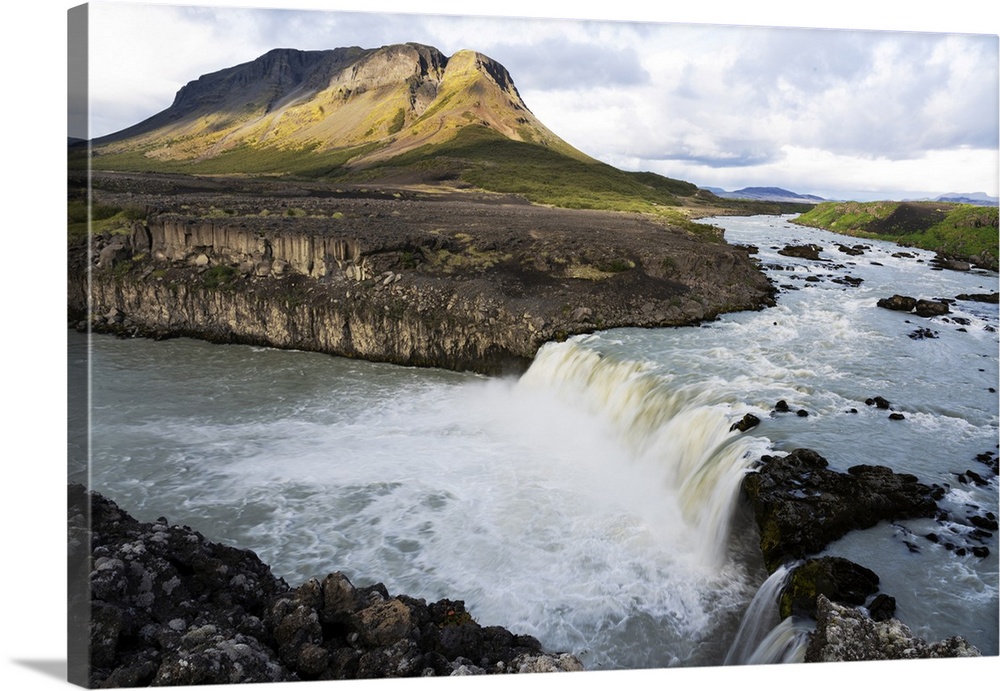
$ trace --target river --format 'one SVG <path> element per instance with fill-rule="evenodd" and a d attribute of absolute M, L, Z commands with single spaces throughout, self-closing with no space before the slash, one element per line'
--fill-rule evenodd
<path fill-rule="evenodd" d="M 752 244 L 780 291 L 776 308 L 726 315 L 699 328 L 608 330 L 544 347 L 527 373 L 517 379 L 398 367 L 308 353 L 178 339 L 160 342 L 93 336 L 91 343 L 91 466 L 70 473 L 144 521 L 164 516 L 220 541 L 252 549 L 291 585 L 339 569 L 358 585 L 383 582 L 392 593 L 463 600 L 476 620 L 536 636 L 548 650 L 572 651 L 591 669 L 697 666 L 761 661 L 750 653 L 777 620 L 769 603 L 755 603 L 738 650 L 730 651 L 752 600 L 767 577 L 755 544 L 756 532 L 737 494 L 740 480 L 762 454 L 812 447 L 840 471 L 858 463 L 881 464 L 951 488 L 943 502 L 957 511 L 973 504 L 997 514 L 997 478 L 982 487 L 956 479 L 967 468 L 991 476 L 975 456 L 998 448 L 998 307 L 958 300 L 949 315 L 928 320 L 876 307 L 877 299 L 895 294 L 932 298 L 998 291 L 997 273 L 932 270 L 927 253 L 878 242 L 857 240 L 791 224 L 788 217 L 711 218 L 733 243 Z M 996 536 L 988 539 L 989 557 L 959 556 L 921 535 L 964 528 L 915 519 L 853 533 L 830 545 L 825 553 L 844 556 L 879 573 L 882 591 L 897 598 L 897 617 L 928 640 L 962 634 L 989 656 L 998 654 L 998 553 Z M 822 245 L 822 262 L 777 255 L 786 243 Z M 884 396 L 905 419 L 893 420 L 865 400 Z M 763 420 L 744 435 L 729 427 L 749 411 Z M 71 358 L 89 348 L 85 336 L 70 334 Z M 808 415 L 771 413 L 778 399 Z M 841 253 L 838 244 L 868 246 L 860 257 Z"/>

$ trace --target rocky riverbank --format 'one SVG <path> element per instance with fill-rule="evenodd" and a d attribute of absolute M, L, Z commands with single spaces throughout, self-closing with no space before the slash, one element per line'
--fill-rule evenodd
<path fill-rule="evenodd" d="M 431 676 L 479 675 L 583 670 L 581 663 L 571 655 L 544 651 L 536 639 L 494 626 L 481 626 L 466 611 L 462 601 L 442 600 L 434 603 L 388 592 L 382 584 L 356 588 L 341 572 L 320 576 L 292 589 L 251 551 L 210 542 L 191 527 L 171 525 L 164 517 L 153 523 L 138 522 L 110 500 L 79 485 L 68 486 L 71 680 L 93 688 Z"/>
<path fill-rule="evenodd" d="M 128 175 L 95 180 L 97 203 L 141 210 L 125 232 L 98 234 L 71 247 L 69 286 L 70 321 L 103 332 L 159 338 L 182 336 L 314 351 L 407 365 L 431 366 L 493 374 L 523 370 L 543 343 L 590 331 L 621 326 L 657 327 L 696 324 L 725 312 L 755 309 L 774 304 L 774 289 L 745 249 L 725 244 L 719 229 L 691 224 L 682 229 L 649 215 L 546 208 L 509 195 L 442 195 L 415 191 L 319 190 L 279 182 L 231 184 L 223 190 L 200 180 Z"/>

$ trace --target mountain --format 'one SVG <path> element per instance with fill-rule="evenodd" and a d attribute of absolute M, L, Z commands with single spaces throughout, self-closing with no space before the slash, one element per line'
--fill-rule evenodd
<path fill-rule="evenodd" d="M 279 172 L 301 165 L 332 163 L 360 169 L 421 147 L 450 141 L 463 128 L 475 124 L 512 141 L 530 142 L 578 160 L 592 160 L 553 134 L 528 110 L 505 67 L 485 55 L 464 49 L 448 58 L 432 47 L 411 43 L 372 49 L 354 47 L 320 51 L 275 49 L 253 61 L 206 75 L 182 87 L 169 108 L 138 124 L 94 141 L 97 164 L 102 167 L 190 168 L 192 172 L 226 170 L 234 172 Z"/>
<path fill-rule="evenodd" d="M 70 168 L 114 171 L 227 175 L 282 175 L 348 185 L 398 187 L 427 185 L 519 195 L 532 202 L 570 208 L 590 208 L 657 213 L 680 225 L 690 225 L 690 216 L 672 208 L 690 206 L 718 209 L 727 205 L 712 195 L 699 194 L 697 185 L 648 172 L 626 172 L 590 157 L 552 133 L 527 107 L 504 66 L 481 53 L 463 49 L 449 57 L 431 46 L 409 43 L 370 49 L 355 47 L 318 51 L 275 49 L 252 61 L 199 77 L 181 88 L 169 108 L 125 130 L 93 140 L 91 160 L 85 148 L 70 150 Z"/>
<path fill-rule="evenodd" d="M 969 204 L 984 206 L 996 206 L 1000 203 L 1000 199 L 993 197 L 981 192 L 973 193 L 949 193 L 936 197 L 934 201 Z"/>
<path fill-rule="evenodd" d="M 742 199 L 775 202 L 781 202 L 818 203 L 826 200 L 816 195 L 800 194 L 776 187 L 748 187 L 730 192 L 720 188 L 710 187 L 701 188 L 709 191 L 721 198 L 728 199 Z"/>

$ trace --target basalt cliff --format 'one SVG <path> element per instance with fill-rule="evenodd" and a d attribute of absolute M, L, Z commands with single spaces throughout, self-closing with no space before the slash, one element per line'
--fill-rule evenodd
<path fill-rule="evenodd" d="M 71 323 L 103 332 L 159 338 L 178 336 L 315 351 L 405 365 L 431 366 L 493 374 L 521 371 L 544 342 L 598 329 L 625 326 L 659 327 L 694 324 L 727 311 L 759 308 L 773 301 L 773 289 L 744 249 L 726 244 L 709 225 L 701 235 L 643 216 L 588 210 L 550 209 L 494 195 L 446 201 L 429 195 L 346 192 L 340 195 L 305 189 L 292 196 L 286 183 L 267 182 L 268 190 L 229 191 L 224 195 L 172 188 L 192 181 L 157 178 L 165 192 L 137 194 L 158 211 L 131 223 L 128 233 L 89 235 L 72 246 L 69 282 Z M 148 176 L 97 176 L 100 185 L 153 187 Z M 96 192 L 108 202 L 124 193 Z"/>
<path fill-rule="evenodd" d="M 774 290 L 745 249 L 727 245 L 720 230 L 691 219 L 716 213 L 776 212 L 719 199 L 692 184 L 649 173 L 627 173 L 592 159 L 551 133 L 527 108 L 505 67 L 481 54 L 465 50 L 448 57 L 427 46 L 407 44 L 376 49 L 344 48 L 328 51 L 273 50 L 255 61 L 203 76 L 180 89 L 171 107 L 127 130 L 70 148 L 70 323 L 126 336 L 190 336 L 217 341 L 309 350 L 401 364 L 498 373 L 523 369 L 544 342 L 583 332 L 622 326 L 658 327 L 694 324 L 723 313 L 772 305 Z"/>

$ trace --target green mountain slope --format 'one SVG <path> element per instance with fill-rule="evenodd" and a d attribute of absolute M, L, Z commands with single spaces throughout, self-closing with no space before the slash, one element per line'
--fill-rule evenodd
<path fill-rule="evenodd" d="M 171 107 L 139 124 L 94 142 L 95 168 L 202 173 L 266 173 L 323 174 L 331 168 L 359 170 L 419 148 L 446 143 L 467 126 L 483 126 L 513 141 L 531 142 L 576 160 L 592 160 L 553 134 L 527 109 L 506 70 L 492 59 L 472 51 L 460 51 L 449 58 L 433 48 L 413 43 L 376 49 L 340 48 L 330 51 L 274 50 L 251 62 L 202 77 L 180 89 Z"/>

